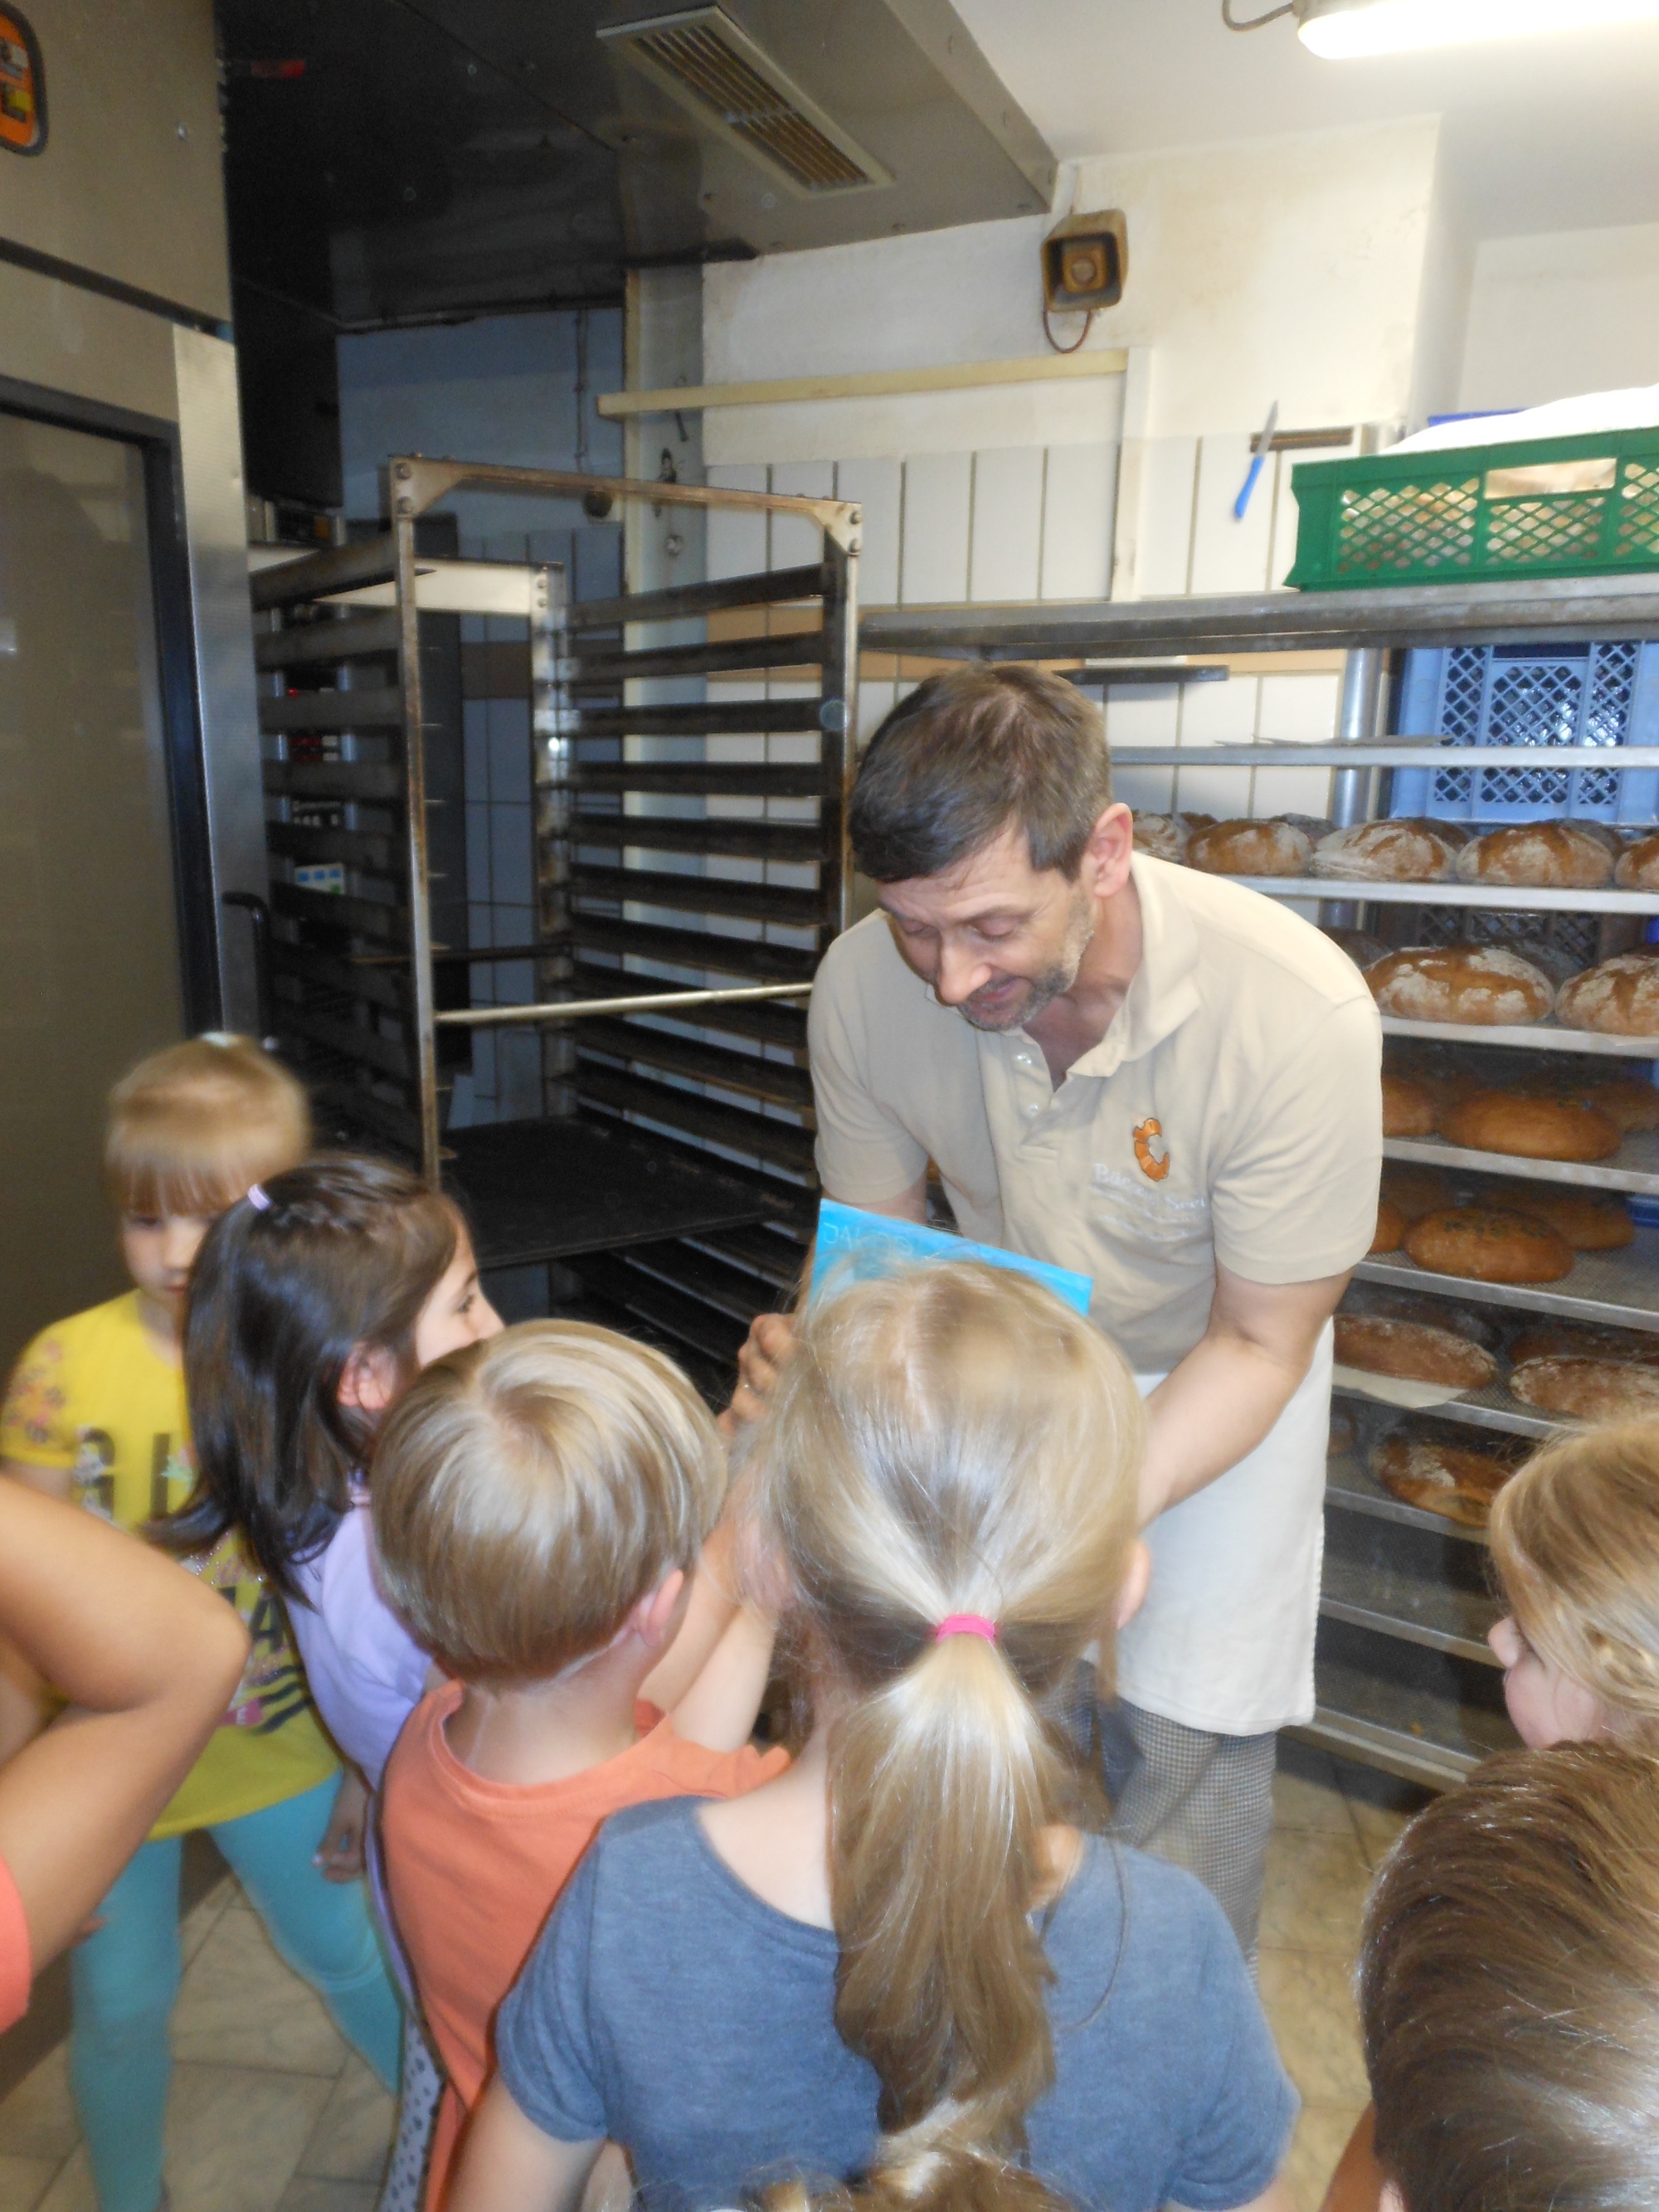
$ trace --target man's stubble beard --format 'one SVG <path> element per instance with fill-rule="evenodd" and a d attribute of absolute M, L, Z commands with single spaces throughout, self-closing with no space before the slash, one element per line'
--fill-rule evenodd
<path fill-rule="evenodd" d="M 979 1019 L 971 1010 L 972 1000 L 963 1001 L 956 1010 L 975 1028 L 987 1033 L 1000 1034 L 1024 1028 L 1073 987 L 1097 925 L 1094 902 L 1080 885 L 1074 895 L 1060 957 L 1036 978 L 1027 980 L 1027 994 L 1012 1012 L 994 1019 Z"/>

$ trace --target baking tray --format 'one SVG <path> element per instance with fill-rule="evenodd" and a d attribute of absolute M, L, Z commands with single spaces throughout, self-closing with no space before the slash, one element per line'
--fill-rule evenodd
<path fill-rule="evenodd" d="M 1382 1487 L 1357 1457 L 1346 1453 L 1333 1456 L 1328 1462 L 1326 1499 L 1328 1506 L 1483 1547 L 1487 1540 L 1483 1529 L 1464 1526 L 1406 1503 Z M 1377 1406 L 1376 1411 L 1387 1414 L 1391 1409 Z"/>
<path fill-rule="evenodd" d="M 1485 1283 L 1420 1268 L 1402 1253 L 1362 1260 L 1353 1271 L 1358 1279 L 1430 1294 L 1593 1322 L 1601 1322 L 1659 1333 L 1659 1231 L 1638 1229 L 1633 1244 L 1620 1252 L 1579 1255 L 1571 1273 L 1556 1283 L 1544 1285 L 1512 1285 Z"/>
<path fill-rule="evenodd" d="M 1316 1716 L 1312 1729 L 1292 1732 L 1437 1786 L 1462 1778 L 1480 1759 L 1519 1743 L 1504 1707 L 1501 1674 L 1489 1667 L 1327 1616 L 1320 1621 L 1316 1653 Z"/>
<path fill-rule="evenodd" d="M 1659 1194 L 1659 1131 L 1627 1134 L 1618 1153 L 1603 1161 L 1584 1164 L 1539 1159 L 1458 1147 L 1440 1138 L 1385 1139 L 1383 1147 L 1385 1158 L 1423 1163 L 1438 1167 L 1639 1194 Z"/>
<path fill-rule="evenodd" d="M 1483 1391 L 1468 1393 L 1421 1410 L 1425 1418 L 1445 1419 L 1473 1427 L 1544 1439 L 1577 1429 L 1583 1425 L 1547 1416 L 1510 1397 L 1501 1374 L 1498 1381 Z M 1334 1395 L 1384 1416 L 1397 1417 L 1407 1409 L 1396 1409 L 1339 1382 L 1334 1385 Z"/>
<path fill-rule="evenodd" d="M 1610 888 L 1594 890 L 1513 887 L 1453 882 L 1413 882 L 1356 880 L 1322 877 L 1258 877 L 1217 872 L 1217 878 L 1277 898 L 1443 906 L 1535 912 L 1598 913 L 1648 915 L 1659 914 L 1659 894 Z"/>
<path fill-rule="evenodd" d="M 1411 1037 L 1458 1046 L 1504 1047 L 1650 1060 L 1659 1059 L 1659 1036 L 1644 1037 L 1596 1034 L 1570 1029 L 1552 1020 L 1525 1025 L 1485 1025 L 1432 1023 L 1384 1015 L 1381 1021 L 1384 1035 Z"/>

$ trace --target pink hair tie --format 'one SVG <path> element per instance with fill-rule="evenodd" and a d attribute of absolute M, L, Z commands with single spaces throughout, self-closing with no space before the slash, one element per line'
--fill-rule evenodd
<path fill-rule="evenodd" d="M 246 1194 L 247 1200 L 258 1212 L 264 1212 L 270 1209 L 271 1202 L 270 1197 L 259 1183 L 256 1182 L 248 1188 Z"/>
<path fill-rule="evenodd" d="M 989 1643 L 997 1643 L 998 1627 L 994 1621 L 976 1614 L 959 1613 L 947 1616 L 939 1622 L 933 1632 L 936 1644 L 956 1635 L 971 1635 L 979 1637 Z"/>

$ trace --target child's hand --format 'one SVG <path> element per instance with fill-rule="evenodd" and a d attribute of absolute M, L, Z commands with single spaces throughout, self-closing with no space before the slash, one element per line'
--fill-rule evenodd
<path fill-rule="evenodd" d="M 343 1774 L 327 1828 L 313 1856 L 313 1863 L 329 1881 L 343 1883 L 361 1878 L 365 1869 L 364 1834 L 370 1796 L 365 1782 L 355 1768 L 348 1767 Z"/>

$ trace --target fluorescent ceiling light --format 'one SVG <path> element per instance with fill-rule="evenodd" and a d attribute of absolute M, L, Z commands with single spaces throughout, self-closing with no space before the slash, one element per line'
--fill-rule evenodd
<path fill-rule="evenodd" d="M 1296 0 L 1299 38 L 1312 52 L 1325 58 L 1347 58 L 1464 44 L 1550 32 L 1572 31 L 1659 21 L 1659 0 Z"/>

